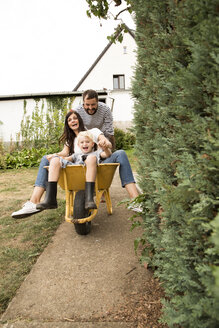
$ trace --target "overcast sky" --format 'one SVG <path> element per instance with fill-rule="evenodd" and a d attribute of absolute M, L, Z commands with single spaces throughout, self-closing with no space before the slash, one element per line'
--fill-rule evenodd
<path fill-rule="evenodd" d="M 93 63 L 97 57 L 108 43 L 107 36 L 113 33 L 114 29 L 119 22 L 112 21 L 101 21 L 102 27 L 100 25 L 100 21 L 96 18 L 89 19 L 86 14 L 88 7 L 86 0 L 0 0 L 0 95 L 6 95 L 26 93 L 71 91 Z M 123 21 L 131 28 L 134 28 L 134 23 L 128 13 L 122 16 Z M 113 6 L 114 10 L 119 10 Z"/>

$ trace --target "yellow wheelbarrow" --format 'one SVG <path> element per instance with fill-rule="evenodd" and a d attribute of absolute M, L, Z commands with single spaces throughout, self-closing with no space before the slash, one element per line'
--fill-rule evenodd
<path fill-rule="evenodd" d="M 97 167 L 97 172 L 95 184 L 96 201 L 97 209 L 87 210 L 85 208 L 85 183 L 86 167 L 83 165 L 76 165 L 68 166 L 61 171 L 58 183 L 63 190 L 65 190 L 66 200 L 65 216 L 65 220 L 74 224 L 76 232 L 81 235 L 85 235 L 89 233 L 91 229 L 91 220 L 96 216 L 101 200 L 102 195 L 106 196 L 105 197 L 107 209 L 108 214 L 112 214 L 112 204 L 109 191 L 114 175 L 116 170 L 119 165 L 118 163 L 107 163 L 103 164 L 99 164 Z"/>

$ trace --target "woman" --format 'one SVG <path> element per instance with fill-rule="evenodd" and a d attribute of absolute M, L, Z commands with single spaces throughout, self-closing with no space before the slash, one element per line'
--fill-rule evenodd
<path fill-rule="evenodd" d="M 50 165 L 49 161 L 56 155 L 63 157 L 66 157 L 74 153 L 77 142 L 77 136 L 80 131 L 86 130 L 84 126 L 83 122 L 80 116 L 76 111 L 72 110 L 73 111 L 68 112 L 65 118 L 64 132 L 60 138 L 60 142 L 64 142 L 64 146 L 61 152 L 54 154 L 47 155 L 42 158 L 39 168 L 38 173 L 33 192 L 29 201 L 27 201 L 19 211 L 12 213 L 12 217 L 16 219 L 23 218 L 27 217 L 36 213 L 43 209 L 37 209 L 37 204 L 39 204 L 42 196 L 46 188 L 47 183 L 48 179 L 48 171 L 44 167 Z M 114 152 L 111 156 L 104 160 L 102 163 L 120 163 L 119 171 L 122 187 L 125 187 L 128 193 L 130 198 L 133 199 L 139 195 L 135 182 L 129 161 L 126 154 L 123 150 L 119 150 Z M 99 129 L 95 128 L 90 130 L 95 139 L 95 141 L 101 148 L 105 148 L 111 145 L 107 138 L 103 134 Z"/>

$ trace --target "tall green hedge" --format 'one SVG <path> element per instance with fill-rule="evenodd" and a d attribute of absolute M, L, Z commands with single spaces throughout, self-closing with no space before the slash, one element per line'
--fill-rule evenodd
<path fill-rule="evenodd" d="M 218 116 L 219 112 L 218 75 L 219 54 L 218 50 L 219 40 L 219 0 L 186 0 L 182 1 L 172 0 L 135 0 L 131 1 L 136 17 L 137 64 L 133 85 L 133 94 L 136 100 L 135 109 L 136 150 L 139 161 L 138 171 L 140 178 L 140 185 L 144 193 L 143 202 L 144 211 L 143 220 L 144 233 L 141 239 L 145 247 L 141 258 L 142 262 L 146 262 L 155 269 L 155 274 L 162 282 L 166 295 L 162 320 L 170 327 L 184 327 L 198 328 L 215 327 L 219 325 L 218 264 L 218 217 L 216 222 L 218 203 L 218 186 L 219 178 L 218 161 L 219 157 L 218 148 L 219 143 Z"/>

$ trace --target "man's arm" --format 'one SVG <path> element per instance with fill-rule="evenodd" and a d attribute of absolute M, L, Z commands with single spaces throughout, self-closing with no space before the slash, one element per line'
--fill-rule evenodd
<path fill-rule="evenodd" d="M 108 138 L 110 142 L 112 145 L 112 150 L 115 150 L 115 139 L 114 135 L 108 135 Z"/>
<path fill-rule="evenodd" d="M 105 106 L 104 120 L 103 125 L 103 130 L 106 137 L 108 138 L 112 145 L 112 148 L 114 151 L 115 147 L 115 139 L 114 134 L 113 121 L 113 117 L 110 108 L 104 104 Z"/>
<path fill-rule="evenodd" d="M 101 133 L 98 137 L 98 146 L 103 149 L 107 148 L 105 147 L 112 149 L 112 145 L 110 141 L 102 134 Z"/>
<path fill-rule="evenodd" d="M 110 157 L 112 154 L 112 152 L 110 148 L 106 147 L 106 149 L 105 147 L 101 153 L 100 152 L 100 157 L 104 159 Z"/>

